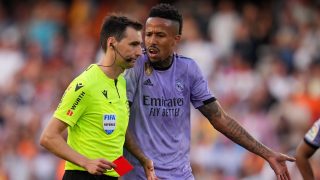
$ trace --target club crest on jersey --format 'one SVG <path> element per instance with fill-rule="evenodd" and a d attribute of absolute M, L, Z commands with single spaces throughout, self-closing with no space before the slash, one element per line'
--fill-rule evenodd
<path fill-rule="evenodd" d="M 176 85 L 175 85 L 177 90 L 180 92 L 182 92 L 184 90 L 184 86 L 182 82 L 180 81 L 182 80 L 176 80 Z"/>
<path fill-rule="evenodd" d="M 116 115 L 114 114 L 104 114 L 103 117 L 103 123 L 104 131 L 109 135 L 113 133 L 115 129 L 116 125 Z"/>

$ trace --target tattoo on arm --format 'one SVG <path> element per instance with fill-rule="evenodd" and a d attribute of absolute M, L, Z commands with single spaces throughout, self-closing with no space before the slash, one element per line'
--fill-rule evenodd
<path fill-rule="evenodd" d="M 230 120 L 227 125 L 228 129 L 229 129 L 225 135 L 237 143 L 241 145 L 250 151 L 257 154 L 263 155 L 266 153 L 266 149 L 264 145 L 263 145 L 252 137 L 249 133 L 234 120 L 229 117 L 226 117 L 230 119 Z"/>
<path fill-rule="evenodd" d="M 269 152 L 270 152 L 268 148 L 259 142 L 255 139 L 236 121 L 225 113 L 217 101 L 210 103 L 199 108 L 199 109 L 204 116 L 209 120 L 213 127 L 233 141 L 238 144 L 250 151 L 261 156 L 265 158 Z"/>

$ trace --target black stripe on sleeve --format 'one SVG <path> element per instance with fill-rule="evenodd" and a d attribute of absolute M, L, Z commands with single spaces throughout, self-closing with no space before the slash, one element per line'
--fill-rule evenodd
<path fill-rule="evenodd" d="M 204 105 L 208 104 L 217 100 L 215 97 L 213 97 L 204 101 L 203 102 Z"/>
<path fill-rule="evenodd" d="M 316 150 L 319 148 L 319 147 L 313 144 L 312 144 L 307 140 L 305 139 L 307 138 L 304 138 L 304 142 L 310 146 L 312 148 Z"/>
<path fill-rule="evenodd" d="M 202 105 L 195 109 L 198 109 L 203 106 L 212 102 L 216 101 L 217 99 L 214 97 L 208 99 L 204 101 L 203 100 L 203 105 Z"/>

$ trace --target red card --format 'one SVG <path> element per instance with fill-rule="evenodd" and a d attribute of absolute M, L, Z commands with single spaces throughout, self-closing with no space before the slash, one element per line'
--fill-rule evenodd
<path fill-rule="evenodd" d="M 113 161 L 113 163 L 117 165 L 117 168 L 114 168 L 115 171 L 121 176 L 122 176 L 127 173 L 131 171 L 134 167 L 131 165 L 129 161 L 122 156 L 120 156 L 120 157 Z"/>

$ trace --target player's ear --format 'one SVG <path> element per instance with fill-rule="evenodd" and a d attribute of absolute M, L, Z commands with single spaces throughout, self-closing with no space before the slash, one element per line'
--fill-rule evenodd
<path fill-rule="evenodd" d="M 181 35 L 175 35 L 174 40 L 175 38 L 175 45 L 176 45 L 180 42 L 181 38 Z"/>
<path fill-rule="evenodd" d="M 176 34 L 174 39 L 177 41 L 180 41 L 181 39 L 181 35 L 178 34 L 177 36 Z"/>

